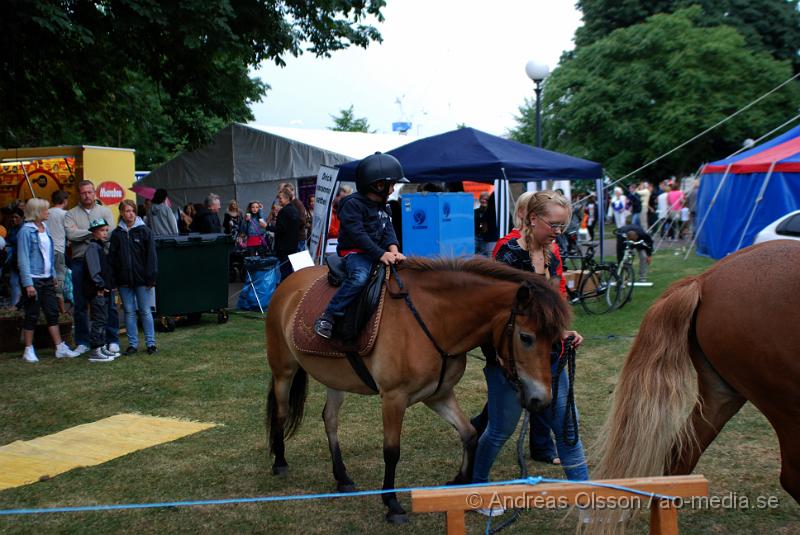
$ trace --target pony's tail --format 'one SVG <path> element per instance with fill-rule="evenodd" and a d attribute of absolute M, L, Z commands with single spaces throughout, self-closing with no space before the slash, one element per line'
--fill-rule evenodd
<path fill-rule="evenodd" d="M 672 462 L 674 449 L 681 449 L 696 440 L 688 424 L 688 414 L 697 401 L 697 387 L 689 350 L 689 333 L 701 293 L 701 281 L 696 277 L 688 277 L 673 284 L 647 312 L 621 372 L 609 417 L 600 433 L 598 448 L 600 459 L 593 475 L 597 479 L 629 478 L 664 475 Z"/>
<path fill-rule="evenodd" d="M 274 377 L 271 381 L 270 388 L 267 398 L 266 424 L 269 440 L 270 453 L 274 455 L 276 445 L 290 438 L 298 430 L 303 419 L 308 385 L 308 373 L 300 366 L 295 373 L 290 389 L 287 415 L 281 425 L 278 421 L 277 414 L 277 402 L 274 385 Z"/>

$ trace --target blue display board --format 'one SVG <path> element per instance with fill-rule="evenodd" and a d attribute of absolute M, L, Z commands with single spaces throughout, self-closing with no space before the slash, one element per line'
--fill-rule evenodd
<path fill-rule="evenodd" d="M 402 213 L 403 247 L 404 254 L 418 256 L 462 256 L 474 254 L 475 243 L 474 230 L 474 197 L 468 193 L 415 193 L 401 195 Z"/>

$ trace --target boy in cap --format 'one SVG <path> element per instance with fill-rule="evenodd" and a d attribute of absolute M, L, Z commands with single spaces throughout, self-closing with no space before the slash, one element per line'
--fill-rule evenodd
<path fill-rule="evenodd" d="M 406 258 L 399 250 L 399 245 L 386 204 L 397 183 L 408 183 L 399 161 L 391 155 L 376 153 L 363 159 L 356 169 L 357 192 L 342 199 L 339 204 L 338 213 L 340 224 L 337 252 L 343 258 L 347 276 L 321 316 L 316 320 L 314 328 L 317 335 L 326 339 L 333 338 L 335 324 L 342 319 L 349 304 L 356 299 L 367 283 L 374 263 L 379 261 L 387 265 L 400 263 Z"/>
<path fill-rule="evenodd" d="M 88 230 L 92 233 L 92 238 L 86 250 L 84 257 L 84 277 L 83 286 L 84 296 L 90 304 L 90 334 L 91 352 L 89 358 L 89 362 L 112 362 L 121 353 L 113 352 L 105 345 L 106 329 L 108 318 L 108 303 L 109 295 L 114 286 L 113 281 L 113 272 L 110 267 L 105 249 L 105 243 L 108 237 L 109 227 L 105 219 L 101 218 L 91 221 Z"/>

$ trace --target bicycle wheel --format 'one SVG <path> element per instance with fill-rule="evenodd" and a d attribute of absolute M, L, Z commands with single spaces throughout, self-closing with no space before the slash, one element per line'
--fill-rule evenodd
<path fill-rule="evenodd" d="M 617 304 L 617 308 L 622 308 L 625 304 L 631 300 L 634 287 L 635 277 L 633 266 L 629 263 L 624 263 L 619 272 L 620 284 L 619 296 Z"/>
<path fill-rule="evenodd" d="M 619 297 L 620 281 L 615 271 L 608 266 L 602 265 L 598 265 L 593 268 L 587 276 L 583 279 L 580 289 L 582 307 L 589 314 L 593 314 L 598 315 L 606 313 L 614 309 L 617 304 Z"/>

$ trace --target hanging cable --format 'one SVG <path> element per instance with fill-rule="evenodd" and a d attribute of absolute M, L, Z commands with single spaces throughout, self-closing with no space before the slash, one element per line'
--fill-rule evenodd
<path fill-rule="evenodd" d="M 637 169 L 625 175 L 618 179 L 614 179 L 607 175 L 613 181 L 605 187 L 610 188 L 650 166 L 687 145 L 725 123 L 736 116 L 745 111 L 789 83 L 800 77 L 800 72 L 763 94 L 749 103 L 693 137 L 643 165 Z M 794 121 L 800 118 L 800 114 L 785 122 L 761 137 L 753 143 L 757 143 L 777 131 Z M 587 199 L 589 195 L 577 199 L 574 203 L 580 203 Z M 746 149 L 742 148 L 727 157 L 731 157 Z"/>

